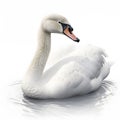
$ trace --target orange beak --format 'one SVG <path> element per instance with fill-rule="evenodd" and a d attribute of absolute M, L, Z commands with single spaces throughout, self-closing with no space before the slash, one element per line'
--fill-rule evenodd
<path fill-rule="evenodd" d="M 75 41 L 77 42 L 81 41 L 69 30 L 69 27 L 66 27 L 66 29 L 64 29 L 63 33 L 70 38 Z"/>

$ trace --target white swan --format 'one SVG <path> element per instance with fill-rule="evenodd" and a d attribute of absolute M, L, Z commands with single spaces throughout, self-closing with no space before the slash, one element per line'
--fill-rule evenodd
<path fill-rule="evenodd" d="M 79 43 L 79 39 L 72 33 L 73 29 L 65 17 L 58 15 L 51 15 L 43 19 L 40 29 L 38 41 L 38 47 L 36 53 L 30 66 L 23 80 L 22 85 L 22 89 L 24 93 L 24 95 L 29 97 L 42 99 L 55 98 L 65 98 L 73 96 L 78 95 L 86 94 L 91 92 L 94 91 L 100 87 L 102 82 L 109 73 L 110 69 L 110 65 L 106 62 L 105 58 L 105 54 L 103 50 L 99 48 L 95 47 L 87 47 L 82 53 L 79 49 L 73 52 L 61 60 L 48 70 L 45 72 L 43 72 L 49 53 L 51 44 L 51 33 L 60 33 L 64 34 L 69 37 L 73 40 Z"/>

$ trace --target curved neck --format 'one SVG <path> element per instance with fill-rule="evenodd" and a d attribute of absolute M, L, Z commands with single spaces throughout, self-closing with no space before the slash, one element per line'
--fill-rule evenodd
<path fill-rule="evenodd" d="M 50 50 L 51 44 L 51 34 L 46 32 L 40 28 L 39 34 L 38 37 L 38 45 L 35 55 L 29 68 L 27 72 L 29 76 L 30 77 L 35 79 L 35 78 L 39 79 L 37 78 L 41 77 L 46 63 Z"/>

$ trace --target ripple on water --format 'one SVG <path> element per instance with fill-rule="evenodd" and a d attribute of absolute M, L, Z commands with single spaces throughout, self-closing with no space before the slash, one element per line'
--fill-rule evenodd
<path fill-rule="evenodd" d="M 102 84 L 100 88 L 94 92 L 91 93 L 83 96 L 77 96 L 65 99 L 55 99 L 39 100 L 28 98 L 23 96 L 23 94 L 21 90 L 21 84 L 20 82 L 10 85 L 10 91 L 12 92 L 12 96 L 9 96 L 10 100 L 16 105 L 20 105 L 21 108 L 24 114 L 29 115 L 43 115 L 43 116 L 47 114 L 48 115 L 63 115 L 65 116 L 73 114 L 73 113 L 78 114 L 88 111 L 98 111 L 104 107 L 105 103 L 107 103 L 110 98 L 114 93 L 114 90 L 115 86 L 113 82 L 105 80 Z"/>

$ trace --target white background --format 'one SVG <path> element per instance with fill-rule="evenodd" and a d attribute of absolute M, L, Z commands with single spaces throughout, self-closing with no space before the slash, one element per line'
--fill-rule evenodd
<path fill-rule="evenodd" d="M 120 88 L 119 90 L 120 84 L 119 70 L 120 68 L 120 54 L 119 56 L 120 48 L 120 43 L 119 45 L 120 37 L 120 4 L 119 0 L 61 0 L 62 1 L 54 0 L 0 0 L 0 119 L 6 119 L 6 120 L 10 119 L 14 120 L 31 119 L 47 119 L 50 115 L 54 119 L 60 118 L 61 119 L 92 119 L 116 119 L 114 120 L 120 119 L 119 113 L 120 109 Z M 89 43 L 100 47 L 104 48 L 108 54 L 110 58 L 110 60 L 114 62 L 114 64 L 112 67 L 110 75 L 107 79 L 111 81 L 115 84 L 116 89 L 112 96 L 108 99 L 103 107 L 99 109 L 96 116 L 96 112 L 90 113 L 88 118 L 88 114 L 84 112 L 84 114 L 80 114 L 79 109 L 75 112 L 64 110 L 62 108 L 57 111 L 57 113 L 54 113 L 55 109 L 57 110 L 57 108 L 52 109 L 49 105 L 50 112 L 49 114 L 45 113 L 42 117 L 38 115 L 34 117 L 28 114 L 26 116 L 24 113 L 25 110 L 18 104 L 13 104 L 11 101 L 12 96 L 14 96 L 14 92 L 10 92 L 12 86 L 9 86 L 16 81 L 20 81 L 24 75 L 29 64 L 33 56 L 36 49 L 37 41 L 37 34 L 40 24 L 41 19 L 46 15 L 51 13 L 55 13 L 60 14 L 66 17 L 70 22 L 74 29 L 74 33 L 81 39 L 80 45 Z M 52 49 L 53 53 L 59 49 L 64 50 L 63 48 L 68 47 L 72 44 L 77 45 L 68 38 L 62 35 L 54 34 L 56 35 L 52 35 Z M 66 117 L 62 116 L 63 111 L 70 113 Z M 49 110 L 45 108 L 44 112 Z M 19 94 L 17 90 L 16 93 Z"/>

